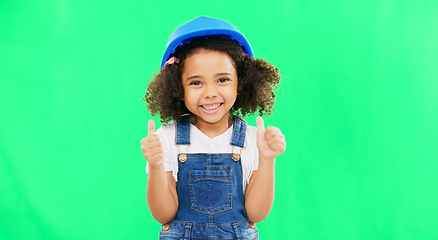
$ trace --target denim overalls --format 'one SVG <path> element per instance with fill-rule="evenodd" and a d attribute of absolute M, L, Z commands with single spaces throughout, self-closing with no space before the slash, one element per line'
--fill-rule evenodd
<path fill-rule="evenodd" d="M 163 225 L 159 235 L 159 240 L 218 239 L 227 239 L 250 240 L 258 239 L 258 233 L 255 225 L 248 220 L 245 212 L 242 179 L 242 170 L 240 154 L 236 153 L 221 153 L 217 154 L 197 153 L 192 154 L 179 151 L 178 158 L 178 180 L 176 184 L 179 206 L 176 216 L 170 223 Z M 186 149 L 190 144 L 190 115 L 184 115 L 176 125 L 176 143 L 180 149 Z M 244 147 L 244 143 L 246 132 L 246 123 L 238 117 L 233 117 L 233 131 L 231 141 L 234 152 Z"/>

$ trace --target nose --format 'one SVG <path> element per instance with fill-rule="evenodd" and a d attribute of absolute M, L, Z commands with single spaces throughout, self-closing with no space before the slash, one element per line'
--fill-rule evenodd
<path fill-rule="evenodd" d="M 213 84 L 206 84 L 204 90 L 204 94 L 203 94 L 205 98 L 213 98 L 218 96 L 218 92 L 216 86 Z"/>

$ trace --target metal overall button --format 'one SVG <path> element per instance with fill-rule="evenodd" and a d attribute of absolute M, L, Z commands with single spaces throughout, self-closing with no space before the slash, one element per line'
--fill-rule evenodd
<path fill-rule="evenodd" d="M 252 222 L 249 223 L 249 228 L 254 228 L 255 226 L 256 225 Z"/>
<path fill-rule="evenodd" d="M 242 151 L 245 148 L 242 148 L 236 147 L 237 148 L 239 152 L 238 153 L 235 151 L 235 146 L 232 146 L 232 159 L 235 161 L 239 161 L 240 159 L 240 158 Z"/>
<path fill-rule="evenodd" d="M 179 161 L 183 163 L 187 161 L 187 155 L 183 153 L 179 155 Z"/>
<path fill-rule="evenodd" d="M 187 157 L 188 147 L 191 145 L 178 145 L 178 157 L 179 161 L 183 163 L 187 161 L 188 158 Z M 186 150 L 185 148 L 185 153 L 181 153 L 181 150 L 182 146 L 185 146 Z"/>

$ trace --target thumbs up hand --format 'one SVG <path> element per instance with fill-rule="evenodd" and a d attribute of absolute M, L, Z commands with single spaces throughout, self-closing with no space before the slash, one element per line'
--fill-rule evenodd
<path fill-rule="evenodd" d="M 256 121 L 257 123 L 257 145 L 259 152 L 259 159 L 269 159 L 273 160 L 277 156 L 285 151 L 286 144 L 284 135 L 281 132 L 279 128 L 274 127 L 270 126 L 265 129 L 263 120 L 261 117 L 257 117 Z"/>
<path fill-rule="evenodd" d="M 143 153 L 143 154 L 148 162 L 150 167 L 157 167 L 162 165 L 164 161 L 163 157 L 163 153 L 161 143 L 159 139 L 158 135 L 155 134 L 155 124 L 153 120 L 149 120 L 148 123 L 148 136 L 142 139 L 141 142 L 141 149 Z"/>

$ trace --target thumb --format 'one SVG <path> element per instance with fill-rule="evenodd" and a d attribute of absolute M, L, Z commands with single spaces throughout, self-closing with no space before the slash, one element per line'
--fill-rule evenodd
<path fill-rule="evenodd" d="M 264 121 L 261 117 L 257 117 L 256 119 L 257 129 L 257 134 L 258 138 L 264 138 L 265 129 L 264 125 Z"/>
<path fill-rule="evenodd" d="M 148 123 L 148 136 L 154 135 L 155 133 L 155 124 L 153 120 L 149 120 Z"/>

